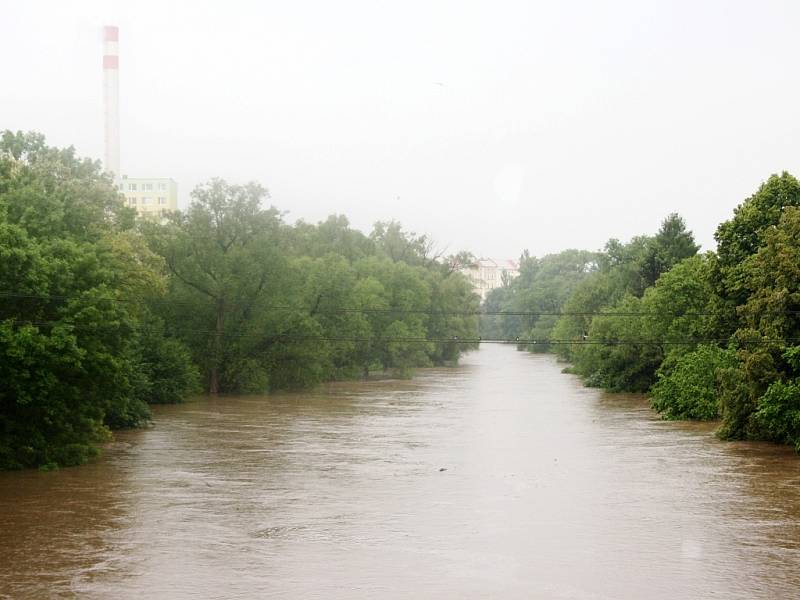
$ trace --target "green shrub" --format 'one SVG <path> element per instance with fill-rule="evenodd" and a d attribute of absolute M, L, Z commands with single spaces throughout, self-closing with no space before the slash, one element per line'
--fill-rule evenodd
<path fill-rule="evenodd" d="M 690 419 L 709 420 L 719 418 L 721 411 L 719 397 L 718 369 L 735 367 L 738 361 L 734 350 L 705 345 L 701 345 L 694 351 L 678 358 L 668 373 L 662 369 L 658 375 L 658 380 L 651 390 L 651 406 L 668 419 Z"/>
<path fill-rule="evenodd" d="M 793 445 L 798 452 L 800 452 L 800 385 L 796 380 L 790 383 L 778 382 L 773 383 L 759 401 L 757 409 L 753 416 L 753 424 L 763 439 Z"/>

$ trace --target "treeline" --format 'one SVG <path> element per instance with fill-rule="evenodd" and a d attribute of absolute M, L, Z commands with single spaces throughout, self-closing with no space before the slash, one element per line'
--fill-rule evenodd
<path fill-rule="evenodd" d="M 114 429 L 141 425 L 150 418 L 150 404 L 176 402 L 194 392 L 254 392 L 310 386 L 325 380 L 359 377 L 376 369 L 407 377 L 414 367 L 455 363 L 467 347 L 455 338 L 476 338 L 478 301 L 466 279 L 449 263 L 434 256 L 429 238 L 403 231 L 398 223 L 378 223 L 369 236 L 350 228 L 345 217 L 333 216 L 319 225 L 285 223 L 279 210 L 262 206 L 269 194 L 258 184 L 236 186 L 217 179 L 193 191 L 191 207 L 161 223 L 137 221 L 97 162 L 76 157 L 74 150 L 48 147 L 41 135 L 5 132 L 0 139 L 0 464 L 0 469 L 83 464 Z"/>
<path fill-rule="evenodd" d="M 556 323 L 534 315 L 529 323 L 506 333 L 535 337 L 544 336 L 558 355 L 572 363 L 571 370 L 581 376 L 587 384 L 615 391 L 649 392 L 653 408 L 669 419 L 722 419 L 718 435 L 727 439 L 767 440 L 794 445 L 800 452 L 800 183 L 787 173 L 770 177 L 757 192 L 735 209 L 733 217 L 719 225 L 715 235 L 718 250 L 699 255 L 691 233 L 677 215 L 669 215 L 656 235 L 638 237 L 625 244 L 611 239 L 578 283 L 572 265 L 553 278 L 520 277 L 509 286 L 493 293 L 486 304 L 504 309 L 539 311 L 542 297 L 564 298 Z M 571 252 L 542 259 L 552 263 Z M 562 291 L 565 286 L 572 288 L 566 298 Z"/>
<path fill-rule="evenodd" d="M 599 253 L 571 249 L 540 258 L 532 257 L 526 250 L 519 259 L 519 276 L 506 282 L 505 286 L 496 288 L 489 293 L 482 308 L 481 335 L 487 339 L 513 340 L 517 337 L 537 341 L 536 345 L 530 344 L 522 347 L 534 352 L 546 352 L 553 348 L 548 342 L 558 319 L 558 314 L 579 283 L 598 269 Z"/>

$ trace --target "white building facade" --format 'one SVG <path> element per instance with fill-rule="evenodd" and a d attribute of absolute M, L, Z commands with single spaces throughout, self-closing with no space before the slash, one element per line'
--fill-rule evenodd
<path fill-rule="evenodd" d="M 481 258 L 471 265 L 461 270 L 473 282 L 473 291 L 481 297 L 481 302 L 485 301 L 488 294 L 492 289 L 503 286 L 503 281 L 508 281 L 519 276 L 519 265 L 518 261 L 512 260 L 499 260 L 487 258 Z"/>

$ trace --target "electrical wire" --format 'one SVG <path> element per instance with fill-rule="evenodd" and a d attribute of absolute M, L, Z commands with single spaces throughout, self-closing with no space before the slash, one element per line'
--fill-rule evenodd
<path fill-rule="evenodd" d="M 658 317 L 662 316 L 695 317 L 718 316 L 722 311 L 657 311 L 628 311 L 622 312 L 616 311 L 463 311 L 424 309 L 374 308 L 350 307 L 316 308 L 307 306 L 269 305 L 263 307 L 264 310 L 313 312 L 315 314 L 413 314 L 435 316 L 525 316 L 529 317 L 552 316 L 607 317 Z M 28 294 L 0 291 L 0 298 L 6 298 L 66 301 L 71 300 L 75 296 L 58 295 Z M 195 304 L 165 299 L 148 299 L 104 298 L 105 301 L 140 304 L 161 304 L 196 307 Z M 761 314 L 782 315 L 800 315 L 800 310 L 774 310 L 770 311 L 760 311 Z M 227 308 L 234 309 L 236 305 L 231 305 Z"/>
<path fill-rule="evenodd" d="M 496 338 L 448 336 L 436 337 L 381 337 L 312 335 L 250 332 L 221 332 L 221 338 L 234 339 L 252 338 L 274 342 L 314 341 L 386 344 L 393 343 L 454 344 L 476 345 L 481 344 L 499 344 L 525 346 L 573 345 L 648 346 L 714 344 L 728 344 L 730 338 L 689 338 L 663 339 L 589 339 L 588 336 L 577 339 L 539 339 L 518 337 L 510 338 Z M 29 321 L 15 323 L 19 326 L 50 327 L 61 325 L 70 331 L 95 330 L 103 325 L 89 327 L 57 321 Z M 783 344 L 800 342 L 800 338 L 759 338 L 751 340 L 738 340 L 738 344 L 748 344 L 759 345 L 776 343 Z M 175 332 L 185 334 L 215 335 L 216 331 L 212 329 L 179 329 Z"/>

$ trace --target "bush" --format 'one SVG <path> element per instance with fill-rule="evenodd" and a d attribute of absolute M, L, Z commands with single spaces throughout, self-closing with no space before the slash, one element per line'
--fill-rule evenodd
<path fill-rule="evenodd" d="M 759 401 L 758 408 L 753 416 L 753 424 L 762 438 L 775 442 L 791 444 L 800 453 L 800 385 L 796 380 L 790 383 L 780 382 L 773 383 Z"/>
<path fill-rule="evenodd" d="M 690 419 L 709 420 L 719 418 L 721 411 L 719 396 L 719 382 L 718 373 L 719 369 L 734 368 L 738 361 L 734 350 L 701 344 L 696 350 L 677 359 L 668 373 L 662 368 L 658 375 L 658 380 L 651 390 L 651 406 L 668 419 Z"/>

